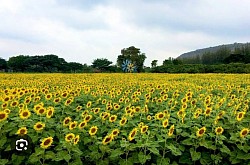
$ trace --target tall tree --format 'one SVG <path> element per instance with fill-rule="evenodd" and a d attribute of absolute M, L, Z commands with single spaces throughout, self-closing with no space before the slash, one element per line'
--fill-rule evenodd
<path fill-rule="evenodd" d="M 2 70 L 5 69 L 3 70 L 7 69 L 7 61 L 4 59 L 0 57 L 0 70 Z"/>
<path fill-rule="evenodd" d="M 157 66 L 157 64 L 158 60 L 153 60 L 151 63 L 151 67 L 153 68 Z"/>
<path fill-rule="evenodd" d="M 92 63 L 92 67 L 99 70 L 104 71 L 110 70 L 109 69 L 111 63 L 112 65 L 112 62 L 105 58 L 97 58 L 99 59 L 95 59 Z"/>
<path fill-rule="evenodd" d="M 26 60 L 30 57 L 28 56 L 20 55 L 18 56 L 10 57 L 8 61 L 8 66 L 15 71 L 19 71 L 24 72 L 28 66 L 28 63 L 27 65 Z"/>
<path fill-rule="evenodd" d="M 137 71 L 140 72 L 144 71 L 143 70 L 144 64 L 144 60 L 145 62 L 146 57 L 145 53 L 141 53 L 139 48 L 135 48 L 134 46 L 130 46 L 129 48 L 125 48 L 121 50 L 121 55 L 119 55 L 117 59 L 117 63 L 118 67 L 121 67 L 123 62 L 126 60 L 130 60 L 132 64 L 133 63 L 137 68 Z"/>

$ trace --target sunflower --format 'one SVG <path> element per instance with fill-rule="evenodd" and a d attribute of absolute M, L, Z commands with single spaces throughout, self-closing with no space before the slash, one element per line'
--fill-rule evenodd
<path fill-rule="evenodd" d="M 200 113 L 196 112 L 195 112 L 193 116 L 193 118 L 197 119 L 199 117 Z"/>
<path fill-rule="evenodd" d="M 54 108 L 52 107 L 48 107 L 47 111 L 46 118 L 51 118 L 53 116 L 54 112 Z"/>
<path fill-rule="evenodd" d="M 28 132 L 26 127 L 21 127 L 21 129 L 20 127 L 16 133 L 17 134 L 21 136 L 28 134 L 26 133 Z"/>
<path fill-rule="evenodd" d="M 92 104 L 91 100 L 90 102 L 89 100 L 86 105 L 87 108 L 90 108 Z"/>
<path fill-rule="evenodd" d="M 147 132 L 148 128 L 148 126 L 147 125 L 143 125 L 141 128 L 141 133 L 143 134 Z"/>
<path fill-rule="evenodd" d="M 89 134 L 92 136 L 96 134 L 98 129 L 97 126 L 92 126 L 89 130 Z"/>
<path fill-rule="evenodd" d="M 225 111 L 221 111 L 218 115 L 219 118 L 223 118 L 222 117 L 225 113 Z"/>
<path fill-rule="evenodd" d="M 100 112 L 100 108 L 95 108 L 94 110 L 94 114 L 98 114 Z"/>
<path fill-rule="evenodd" d="M 71 122 L 69 125 L 69 129 L 72 130 L 77 127 L 77 121 L 73 121 L 75 122 Z"/>
<path fill-rule="evenodd" d="M 110 115 L 110 113 L 104 112 L 102 116 L 102 120 L 106 120 Z"/>
<path fill-rule="evenodd" d="M 86 115 L 84 118 L 84 121 L 88 122 L 92 119 L 92 115 L 88 114 L 90 115 Z"/>
<path fill-rule="evenodd" d="M 82 110 L 82 106 L 78 105 L 76 108 L 76 111 L 78 111 Z"/>
<path fill-rule="evenodd" d="M 52 101 L 57 104 L 58 103 L 61 101 L 61 98 L 59 97 L 56 98 Z"/>
<path fill-rule="evenodd" d="M 106 102 L 106 99 L 103 99 L 102 102 L 102 104 L 106 104 L 107 100 Z"/>
<path fill-rule="evenodd" d="M 152 118 L 152 116 L 150 115 L 149 116 L 148 114 L 147 119 L 149 122 Z"/>
<path fill-rule="evenodd" d="M 64 98 L 65 98 L 69 95 L 68 94 L 67 92 L 63 92 L 61 96 Z"/>
<path fill-rule="evenodd" d="M 66 106 L 70 105 L 73 101 L 73 99 L 72 98 L 68 98 L 65 102 L 64 105 Z"/>
<path fill-rule="evenodd" d="M 206 116 L 210 116 L 210 115 L 212 111 L 212 109 L 207 107 L 205 110 L 204 115 Z"/>
<path fill-rule="evenodd" d="M 132 141 L 136 135 L 136 134 L 138 130 L 139 129 L 135 128 L 129 133 L 128 140 L 131 141 Z"/>
<path fill-rule="evenodd" d="M 19 106 L 17 105 L 19 104 L 18 101 L 14 101 L 12 102 L 11 102 L 10 106 L 13 107 Z"/>
<path fill-rule="evenodd" d="M 117 115 L 112 115 L 109 117 L 109 121 L 112 123 L 116 121 L 117 117 Z"/>
<path fill-rule="evenodd" d="M 46 114 L 46 109 L 43 107 L 42 107 L 36 112 L 38 115 L 42 115 Z"/>
<path fill-rule="evenodd" d="M 46 100 L 50 100 L 52 98 L 52 94 L 50 93 L 48 94 L 46 94 L 45 98 Z"/>
<path fill-rule="evenodd" d="M 0 111 L 0 122 L 1 122 L 7 119 L 8 117 L 8 113 L 4 112 L 5 111 Z"/>
<path fill-rule="evenodd" d="M 162 112 L 160 112 L 155 115 L 155 116 L 157 120 L 163 120 L 163 119 L 165 116 L 166 115 Z"/>
<path fill-rule="evenodd" d="M 215 130 L 216 135 L 219 135 L 223 133 L 224 129 L 221 127 L 217 127 Z"/>
<path fill-rule="evenodd" d="M 124 126 L 126 123 L 127 122 L 127 118 L 126 117 L 122 117 L 122 118 L 119 123 L 121 125 L 119 126 Z"/>
<path fill-rule="evenodd" d="M 237 117 L 237 119 L 236 117 L 237 121 L 240 121 L 244 118 L 245 112 L 238 112 Z"/>
<path fill-rule="evenodd" d="M 169 121 L 170 120 L 166 119 L 162 121 L 162 125 L 165 129 L 168 125 L 169 123 Z"/>
<path fill-rule="evenodd" d="M 77 134 L 74 139 L 74 145 L 75 145 L 79 142 L 80 138 L 79 134 L 78 136 Z"/>
<path fill-rule="evenodd" d="M 168 135 L 169 137 L 173 135 L 174 129 L 174 123 L 170 128 L 168 132 Z"/>
<path fill-rule="evenodd" d="M 40 131 L 40 130 L 44 129 L 45 125 L 45 124 L 41 122 L 37 122 L 33 127 L 36 131 Z"/>
<path fill-rule="evenodd" d="M 82 129 L 87 126 L 87 122 L 85 121 L 83 121 L 79 123 L 78 128 L 81 129 Z"/>
<path fill-rule="evenodd" d="M 51 137 L 47 137 L 49 138 L 44 138 L 41 143 L 41 145 L 40 143 L 41 148 L 46 149 L 51 146 L 51 145 L 53 142 L 53 138 Z"/>
<path fill-rule="evenodd" d="M 188 106 L 187 103 L 183 103 L 182 105 L 182 109 L 185 110 L 187 107 Z"/>
<path fill-rule="evenodd" d="M 113 138 L 114 137 L 118 136 L 119 132 L 120 132 L 119 129 L 114 129 L 111 134 L 112 134 Z"/>
<path fill-rule="evenodd" d="M 116 103 L 113 104 L 114 110 L 119 110 L 120 109 L 120 105 Z"/>
<path fill-rule="evenodd" d="M 184 116 L 185 112 L 182 108 L 181 110 L 180 110 L 177 112 L 177 116 L 180 118 Z"/>
<path fill-rule="evenodd" d="M 243 128 L 240 132 L 240 137 L 243 138 L 248 135 L 249 131 L 249 129 L 247 128 Z"/>
<path fill-rule="evenodd" d="M 23 110 L 19 113 L 20 118 L 23 119 L 27 119 L 31 116 L 31 112 L 27 109 Z"/>
<path fill-rule="evenodd" d="M 107 145 L 109 143 L 113 140 L 113 138 L 112 134 L 105 136 L 102 142 L 103 145 Z"/>
<path fill-rule="evenodd" d="M 63 122 L 63 126 L 68 126 L 72 120 L 70 117 L 66 117 Z"/>
<path fill-rule="evenodd" d="M 81 115 L 84 119 L 85 118 L 85 114 L 86 115 L 90 112 L 88 110 L 84 110 Z"/>
<path fill-rule="evenodd" d="M 73 133 L 70 133 L 65 136 L 65 141 L 70 142 L 73 140 L 74 140 L 75 136 Z"/>
<path fill-rule="evenodd" d="M 26 99 L 25 97 L 24 104 L 29 104 L 31 101 L 31 97 L 27 97 Z"/>
<path fill-rule="evenodd" d="M 198 129 L 196 133 L 197 138 L 198 137 L 202 137 L 204 134 L 206 130 L 206 127 L 201 127 L 203 128 Z"/>

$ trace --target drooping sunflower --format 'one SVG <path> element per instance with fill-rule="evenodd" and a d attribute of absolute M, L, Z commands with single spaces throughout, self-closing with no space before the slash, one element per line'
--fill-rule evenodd
<path fill-rule="evenodd" d="M 236 116 L 237 121 L 240 121 L 244 118 L 245 112 L 238 112 L 237 117 Z"/>
<path fill-rule="evenodd" d="M 217 127 L 215 130 L 216 135 L 219 135 L 223 133 L 224 131 L 225 130 L 221 127 Z"/>
<path fill-rule="evenodd" d="M 72 133 L 68 133 L 65 137 L 65 141 L 70 142 L 72 142 L 73 139 L 74 141 L 75 135 Z"/>
<path fill-rule="evenodd" d="M 44 129 L 45 125 L 45 124 L 46 123 L 38 122 L 32 127 L 37 131 L 42 131 L 40 130 Z"/>
<path fill-rule="evenodd" d="M 16 134 L 21 136 L 26 135 L 28 131 L 26 127 L 22 127 L 20 128 L 19 128 L 17 132 L 16 133 Z"/>
<path fill-rule="evenodd" d="M 94 110 L 94 114 L 98 114 L 100 112 L 100 108 L 95 108 Z"/>
<path fill-rule="evenodd" d="M 51 137 L 47 137 L 49 138 L 44 138 L 41 143 L 41 145 L 40 143 L 41 148 L 46 149 L 51 146 L 51 145 L 53 142 L 53 138 Z"/>
<path fill-rule="evenodd" d="M 105 136 L 102 142 L 103 145 L 107 145 L 109 143 L 113 140 L 113 138 L 112 134 Z"/>
<path fill-rule="evenodd" d="M 109 121 L 112 123 L 116 121 L 117 117 L 117 115 L 112 115 L 109 117 Z"/>
<path fill-rule="evenodd" d="M 61 101 L 61 98 L 59 97 L 56 98 L 52 101 L 57 104 L 58 103 Z"/>
<path fill-rule="evenodd" d="M 204 134 L 206 130 L 206 127 L 201 127 L 203 128 L 198 129 L 196 133 L 197 138 L 198 137 L 202 137 Z"/>
<path fill-rule="evenodd" d="M 83 121 L 79 123 L 78 128 L 81 129 L 87 126 L 87 122 L 85 121 Z"/>
<path fill-rule="evenodd" d="M 72 120 L 70 117 L 66 117 L 63 122 L 63 126 L 68 126 Z"/>
<path fill-rule="evenodd" d="M 20 118 L 24 120 L 29 118 L 31 116 L 31 112 L 27 109 L 23 110 L 19 113 Z"/>
<path fill-rule="evenodd" d="M 89 100 L 86 105 L 86 108 L 90 108 L 92 104 L 91 100 L 90 102 Z"/>
<path fill-rule="evenodd" d="M 166 119 L 162 121 L 162 125 L 165 129 L 168 125 L 169 123 L 169 121 L 170 120 Z"/>
<path fill-rule="evenodd" d="M 74 145 L 75 145 L 79 142 L 80 138 L 79 134 L 78 136 L 77 134 L 74 139 Z"/>
<path fill-rule="evenodd" d="M 136 128 L 135 128 L 129 133 L 128 140 L 131 141 L 135 138 L 135 137 L 137 133 L 138 129 Z"/>
<path fill-rule="evenodd" d="M 68 98 L 65 102 L 64 104 L 65 106 L 69 106 L 73 101 L 73 99 L 72 98 Z"/>
<path fill-rule="evenodd" d="M 69 129 L 72 130 L 77 127 L 77 121 L 74 121 L 69 124 Z"/>
<path fill-rule="evenodd" d="M 0 111 L 0 122 L 1 122 L 7 119 L 8 117 L 8 113 L 4 112 L 5 111 Z"/>
<path fill-rule="evenodd" d="M 168 135 L 169 137 L 173 135 L 174 129 L 174 124 L 169 128 Z"/>
<path fill-rule="evenodd" d="M 240 137 L 243 138 L 247 136 L 249 132 L 249 129 L 247 128 L 243 128 L 240 132 Z"/>
<path fill-rule="evenodd" d="M 96 134 L 98 129 L 97 126 L 92 126 L 89 130 L 89 134 L 92 136 Z"/>
<path fill-rule="evenodd" d="M 126 123 L 127 122 L 127 118 L 126 117 L 122 117 L 122 118 L 119 123 L 121 125 L 119 126 L 124 126 Z"/>
<path fill-rule="evenodd" d="M 148 128 L 148 126 L 147 125 L 143 125 L 141 128 L 141 133 L 143 134 L 147 132 Z"/>
<path fill-rule="evenodd" d="M 120 131 L 118 130 L 120 129 L 114 129 L 111 133 L 113 137 L 119 136 L 118 135 Z"/>

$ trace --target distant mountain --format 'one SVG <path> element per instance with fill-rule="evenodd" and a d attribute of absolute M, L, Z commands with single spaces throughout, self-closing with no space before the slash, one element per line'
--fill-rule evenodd
<path fill-rule="evenodd" d="M 246 45 L 248 43 L 233 43 L 235 44 L 230 44 L 222 45 L 211 47 L 200 49 L 194 50 L 196 51 L 192 51 L 185 53 L 184 53 L 177 57 L 179 59 L 189 58 L 196 57 L 198 55 L 202 55 L 207 52 L 213 53 L 220 49 L 221 48 L 225 47 L 230 50 L 232 51 L 236 48 L 241 48 L 241 47 Z"/>

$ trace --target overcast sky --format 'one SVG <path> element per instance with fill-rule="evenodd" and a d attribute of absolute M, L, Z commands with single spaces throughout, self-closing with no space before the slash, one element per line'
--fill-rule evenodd
<path fill-rule="evenodd" d="M 172 57 L 177 57 L 181 54 L 190 51 L 202 48 L 237 42 L 244 43 L 250 41 L 250 0 L 143 0 L 66 0 L 0 0 L 0 56 L 8 61 L 8 57 L 20 55 L 36 55 L 55 54 L 69 62 L 77 62 L 91 64 L 94 59 L 99 58 L 106 58 L 115 63 L 117 57 L 123 48 L 127 48 L 133 46 L 140 48 L 141 52 L 146 54 L 145 66 L 150 66 L 152 60 L 157 59 L 160 66 L 163 60 Z"/>

